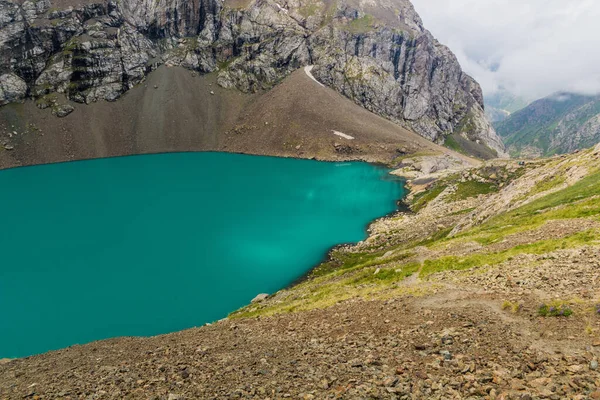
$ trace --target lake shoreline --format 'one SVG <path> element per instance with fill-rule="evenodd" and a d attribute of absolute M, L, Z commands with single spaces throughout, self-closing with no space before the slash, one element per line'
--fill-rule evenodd
<path fill-rule="evenodd" d="M 348 156 L 342 155 L 338 156 L 322 157 L 314 155 L 297 155 L 270 153 L 247 152 L 212 149 L 199 149 L 197 150 L 157 151 L 155 152 L 136 152 L 113 155 L 92 157 L 86 157 L 44 162 L 34 163 L 22 165 L 6 166 L 0 165 L 0 171 L 22 168 L 67 163 L 73 163 L 94 160 L 100 160 L 116 158 L 133 157 L 151 155 L 174 154 L 199 153 L 218 153 L 242 155 L 260 157 L 266 157 L 325 162 L 333 163 L 340 162 L 362 162 L 381 167 L 393 170 L 398 165 L 394 160 L 384 161 L 367 155 L 359 156 Z"/>
<path fill-rule="evenodd" d="M 136 204 L 120 203 L 121 195 L 130 196 L 136 193 L 153 198 L 159 193 L 169 196 L 169 192 L 179 193 L 179 185 L 165 191 L 156 179 L 162 176 L 169 180 L 182 175 L 182 182 L 203 182 L 202 193 L 213 193 L 218 199 L 224 187 L 233 186 L 235 190 L 245 192 L 244 187 L 236 185 L 231 182 L 220 184 L 221 179 L 209 166 L 215 167 L 224 161 L 231 164 L 224 176 L 238 177 L 237 181 L 241 180 L 261 191 L 267 189 L 264 199 L 271 198 L 265 212 L 281 222 L 273 225 L 266 224 L 267 229 L 272 232 L 280 232 L 282 222 L 285 227 L 282 232 L 289 244 L 282 246 L 269 235 L 257 242 L 253 239 L 243 240 L 245 228 L 236 233 L 238 228 L 231 230 L 226 241 L 231 242 L 230 248 L 237 248 L 236 253 L 248 255 L 247 261 L 250 265 L 243 268 L 235 275 L 244 276 L 254 274 L 251 264 L 261 259 L 261 252 L 266 251 L 268 269 L 273 267 L 280 271 L 276 273 L 268 272 L 269 277 L 263 281 L 259 272 L 252 281 L 258 280 L 272 293 L 292 286 L 304 279 L 331 254 L 332 250 L 340 246 L 357 243 L 369 237 L 369 228 L 375 221 L 398 212 L 401 199 L 405 197 L 405 182 L 402 178 L 390 174 L 389 168 L 364 162 L 355 162 L 343 166 L 336 161 L 316 161 L 312 163 L 306 159 L 285 159 L 280 157 L 243 155 L 220 152 L 186 152 L 178 171 L 173 175 L 168 168 L 162 172 L 150 172 L 157 169 L 161 170 L 173 162 L 181 159 L 182 153 L 154 155 L 157 159 L 136 156 L 88 160 L 80 165 L 71 163 L 39 165 L 40 171 L 23 168 L 10 169 L 0 175 L 8 183 L 15 183 L 14 192 L 15 196 L 32 199 L 41 197 L 49 199 L 58 196 L 57 202 L 70 208 L 68 201 L 60 200 L 61 192 L 70 197 L 68 187 L 74 188 L 79 204 L 87 204 L 86 193 L 95 193 L 89 188 L 79 185 L 81 179 L 87 182 L 87 186 L 98 186 L 97 190 L 105 192 L 92 203 L 105 204 L 98 209 L 101 215 L 116 212 L 122 222 L 132 218 L 153 224 L 161 224 L 162 214 L 166 214 L 168 220 L 180 220 L 179 213 L 170 211 L 166 213 L 151 211 L 151 216 L 146 217 L 149 202 L 143 207 L 147 209 L 143 214 L 137 215 Z M 246 306 L 257 293 L 252 291 L 253 286 L 249 285 L 247 289 L 236 296 L 226 295 L 236 304 L 229 308 L 223 310 L 211 307 L 205 308 L 207 315 L 221 313 L 226 316 L 242 307 Z M 82 218 L 82 226 L 74 227 L 68 218 L 63 221 L 69 232 L 85 232 L 90 229 L 104 231 L 102 223 Z M 80 256 L 91 262 L 90 268 L 102 268 L 104 258 L 82 246 Z M 49 265 L 53 265 L 56 253 L 71 254 L 70 250 L 64 249 L 53 240 L 46 244 Z M 231 215 L 235 218 L 246 214 L 252 222 L 260 212 L 260 208 L 253 211 L 254 207 L 249 203 Z M 209 264 L 195 264 L 194 258 L 187 261 L 183 258 L 175 265 L 182 265 L 173 270 L 170 280 L 177 280 L 183 265 L 211 265 Z M 85 215 L 75 209 L 63 210 L 55 208 L 50 201 L 48 207 L 56 210 L 56 214 L 65 219 L 69 215 Z M 14 344 L 24 350 L 14 347 L 12 351 L 0 353 L 4 356 L 18 355 L 28 352 L 27 346 Z M 121 329 L 122 333 L 116 334 L 98 332 L 97 338 L 127 337 L 132 335 Z M 299 278 L 280 284 L 272 280 L 284 280 L 286 274 L 295 275 L 296 268 L 300 268 L 301 273 Z M 135 336 L 146 337 L 153 336 L 157 329 L 148 329 L 145 333 L 137 331 L 129 331 Z M 20 302 L 18 294 L 11 294 L 7 292 L 4 299 L 8 304 Z M 169 229 L 169 231 L 177 232 L 171 237 L 189 240 L 185 230 Z M 112 175 L 113 170 L 123 176 L 116 180 L 97 177 L 93 174 Z M 135 272 L 128 272 L 126 276 L 115 281 L 120 287 L 130 285 L 128 276 Z M 142 259 L 137 263 L 148 268 L 148 276 L 152 276 L 155 262 L 149 264 Z M 27 306 L 14 308 L 14 316 L 29 314 Z M 12 282 L 14 287 L 21 287 L 21 279 L 17 273 L 6 282 Z M 136 178 L 135 165 L 139 166 L 150 179 L 147 184 L 143 183 L 148 180 L 142 176 Z M 191 324 L 180 328 L 160 330 L 158 332 L 176 332 L 194 325 L 193 320 Z M 217 219 L 217 224 L 227 231 L 229 224 L 226 220 Z M 220 318 L 208 317 L 199 317 L 199 323 L 215 321 Z M 71 243 L 63 233 L 58 232 L 54 235 L 61 241 Z M 88 343 L 87 337 L 76 338 L 70 343 Z M 219 250 L 220 257 L 219 262 L 227 262 L 231 256 L 227 256 Z M 308 208 L 311 217 L 303 222 L 303 209 Z M 248 177 L 255 177 L 264 182 L 265 187 L 256 184 Z M 92 289 L 103 291 L 104 283 L 93 284 Z M 48 182 L 41 186 L 35 183 L 35 176 Z M 13 346 L 10 330 L 5 343 L 11 343 L 8 349 Z M 196 165 L 192 160 L 205 160 L 205 166 Z M 212 223 L 196 224 L 187 222 L 191 226 L 205 226 L 210 227 Z M 28 258 L 22 261 L 23 266 L 34 265 Z M 46 213 L 38 208 L 39 217 L 32 217 L 37 221 Z M 275 174 L 269 169 L 272 164 L 281 166 L 272 171 L 281 171 Z M 123 265 L 132 265 L 128 260 L 130 255 L 122 260 Z M 123 194 L 119 188 L 123 185 L 130 186 Z M 183 285 L 178 290 L 184 294 L 188 285 Z M 113 275 L 109 267 L 104 273 L 107 277 Z M 93 326 L 84 320 L 80 321 L 81 326 Z M 56 299 L 57 304 L 65 304 L 59 295 Z M 301 239 L 307 234 L 312 238 L 308 241 Z M 31 236 L 32 243 L 38 243 L 36 236 Z M 60 268 L 60 275 L 71 269 Z M 55 346 L 51 344 L 47 348 L 62 348 L 62 345 Z M 23 193 L 23 186 L 29 187 L 27 194 Z M 177 286 L 176 281 L 166 285 L 172 287 Z M 239 167 L 245 173 L 241 174 L 235 172 Z M 296 208 L 297 198 L 303 205 Z M 278 208 L 272 208 L 272 202 L 279 204 Z M 285 257 L 282 262 L 272 257 Z M 44 354 L 33 349 L 31 354 Z M 119 204 L 115 209 L 111 205 L 115 201 Z M 33 348 L 46 346 L 40 342 Z M 148 185 L 153 188 L 148 192 L 144 185 Z M 41 225 L 41 232 L 50 229 Z M 134 246 L 128 253 L 137 253 Z M 137 268 L 124 268 L 124 270 L 136 271 Z M 320 222 L 313 224 L 312 220 L 316 217 Z M 62 291 L 60 283 L 54 290 Z M 243 165 L 255 165 L 250 170 Z M 72 173 L 79 176 L 73 182 Z M 280 201 L 276 193 L 284 194 Z M 380 214 L 377 214 L 378 207 L 383 207 Z M 190 199 L 196 206 L 195 199 L 193 195 Z M 351 237 L 352 241 L 338 240 Z M 109 182 L 111 189 L 103 188 Z M 84 295 L 81 304 L 87 304 Z M 292 192 L 284 187 L 293 186 Z M 357 218 L 365 223 L 356 224 Z M 319 255 L 321 246 L 326 249 Z M 147 243 L 150 247 L 156 248 L 151 242 Z M 70 256 L 67 260 L 79 260 Z M 269 182 L 274 179 L 274 188 Z M 240 300 L 239 295 L 248 297 Z M 373 204 L 370 199 L 380 202 Z M 56 186 L 61 180 L 65 183 Z M 220 308 L 227 307 L 224 302 Z M 202 290 L 202 284 L 196 290 Z M 15 319 L 14 326 L 19 327 Z M 287 234 L 285 229 L 292 229 Z M 9 313 L 7 320 L 12 320 Z M 253 169 L 261 167 L 262 171 Z M 249 255 L 245 249 L 253 253 Z M 68 188 L 60 189 L 61 185 Z M 15 215 L 20 215 L 17 209 Z M 72 282 L 70 277 L 66 282 Z M 76 285 L 75 280 L 70 285 Z M 182 203 L 182 210 L 186 209 Z M 227 292 L 219 289 L 223 294 Z M 126 182 L 136 183 L 130 185 Z M 337 197 L 343 202 L 338 202 Z M 34 226 L 40 225 L 34 222 Z M 159 249 L 157 254 L 162 253 Z M 101 210 L 108 207 L 106 211 Z"/>
<path fill-rule="evenodd" d="M 381 217 L 379 217 L 369 222 L 365 226 L 365 238 L 359 242 L 355 242 L 341 243 L 333 246 L 326 251 L 321 261 L 300 277 L 288 285 L 269 295 L 270 296 L 281 291 L 290 289 L 310 279 L 312 273 L 321 265 L 332 260 L 331 257 L 332 253 L 336 250 L 354 246 L 363 241 L 367 240 L 372 234 L 370 228 L 379 221 L 390 219 L 401 214 L 412 213 L 406 199 L 410 193 L 409 187 L 406 183 L 407 180 L 397 175 L 391 175 L 396 177 L 400 180 L 404 182 L 403 187 L 404 196 L 396 201 L 397 209 Z M 238 309 L 229 314 L 230 315 L 240 310 Z"/>

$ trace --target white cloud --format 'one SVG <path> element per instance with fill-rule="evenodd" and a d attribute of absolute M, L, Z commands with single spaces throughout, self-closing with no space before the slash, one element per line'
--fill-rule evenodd
<path fill-rule="evenodd" d="M 446 44 L 457 56 L 464 70 L 475 78 L 482 86 L 485 94 L 491 94 L 501 86 L 517 94 L 534 99 L 559 91 L 570 91 L 589 94 L 600 93 L 600 9 L 600 1 L 596 0 L 411 0 L 425 25 L 441 43 Z"/>

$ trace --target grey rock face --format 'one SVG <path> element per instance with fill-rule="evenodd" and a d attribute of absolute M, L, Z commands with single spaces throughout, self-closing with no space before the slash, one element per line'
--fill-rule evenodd
<path fill-rule="evenodd" d="M 70 7 L 55 7 L 52 0 L 26 0 L 19 5 L 12 1 L 0 0 L 0 105 L 30 96 L 38 99 L 56 92 L 63 93 L 70 100 L 82 103 L 104 100 L 113 101 L 129 89 L 143 81 L 147 74 L 161 64 L 181 66 L 203 73 L 217 72 L 219 85 L 249 92 L 270 88 L 293 71 L 305 65 L 315 65 L 313 72 L 317 79 L 372 111 L 416 131 L 423 136 L 441 143 L 449 133 L 459 133 L 472 140 L 478 140 L 502 154 L 505 148 L 484 116 L 481 89 L 473 79 L 463 73 L 455 57 L 448 48 L 438 43 L 424 26 L 408 0 L 355 1 L 343 0 L 333 3 L 320 0 L 140 0 L 73 0 Z"/>
<path fill-rule="evenodd" d="M 18 101 L 23 99 L 26 95 L 27 91 L 27 84 L 20 78 L 16 75 L 11 73 L 0 75 L 0 105 Z"/>

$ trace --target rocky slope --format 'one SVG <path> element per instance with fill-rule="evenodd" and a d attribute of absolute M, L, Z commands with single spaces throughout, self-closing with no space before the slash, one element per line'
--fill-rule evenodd
<path fill-rule="evenodd" d="M 443 147 L 366 110 L 333 90 L 313 81 L 303 70 L 295 71 L 270 91 L 248 94 L 219 87 L 215 73 L 201 76 L 180 67 L 161 66 L 151 74 L 144 83 L 132 89 L 117 102 L 100 101 L 86 106 L 74 105 L 78 108 L 66 117 L 57 118 L 46 110 L 41 110 L 31 102 L 0 107 L 0 168 L 93 158 L 162 152 L 191 151 L 218 151 L 327 160 L 361 160 L 397 166 L 407 154 L 428 154 L 434 159 L 441 157 L 451 163 L 473 165 L 476 161 Z M 341 137 L 333 132 L 340 132 L 352 138 Z"/>
<path fill-rule="evenodd" d="M 0 105 L 31 98 L 35 99 L 38 107 L 49 109 L 58 116 L 68 115 L 74 108 L 62 98 L 79 103 L 91 103 L 102 100 L 115 101 L 127 91 L 144 81 L 149 73 L 162 64 L 186 67 L 202 74 L 215 73 L 220 86 L 250 93 L 269 89 L 300 67 L 314 63 L 313 74 L 321 81 L 365 108 L 413 130 L 431 140 L 442 143 L 449 133 L 460 135 L 476 145 L 492 149 L 494 154 L 503 154 L 503 145 L 484 116 L 482 95 L 479 85 L 462 71 L 456 59 L 449 49 L 439 44 L 423 26 L 412 6 L 407 0 L 383 0 L 376 2 L 309 0 L 297 1 L 253 0 L 146 0 L 142 1 L 64 0 L 9 1 L 0 0 Z"/>
<path fill-rule="evenodd" d="M 513 114 L 505 120 L 494 124 L 498 132 L 503 138 L 509 149 L 510 153 L 516 156 L 532 156 L 561 154 L 588 147 L 600 141 L 600 96 L 586 96 L 569 93 L 558 93 L 534 102 L 523 109 Z"/>
<path fill-rule="evenodd" d="M 598 295 L 600 256 L 600 146 L 574 154 L 526 163 L 497 160 L 461 170 L 439 171 L 424 158 L 405 157 L 401 174 L 415 172 L 409 204 L 412 210 L 378 220 L 370 228 L 370 238 L 354 246 L 340 246 L 306 280 L 236 312 L 230 318 L 205 327 L 151 338 L 120 338 L 78 346 L 25 359 L 0 361 L 0 398 L 75 399 L 195 399 L 284 398 L 317 399 L 332 398 L 443 399 L 600 399 L 600 299 Z"/>

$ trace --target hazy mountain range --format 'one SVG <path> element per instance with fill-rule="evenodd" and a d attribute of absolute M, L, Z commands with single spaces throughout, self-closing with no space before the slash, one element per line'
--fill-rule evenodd
<path fill-rule="evenodd" d="M 511 155 L 516 156 L 534 156 L 560 154 L 591 146 L 600 141 L 600 96 L 588 96 L 569 93 L 557 93 L 533 102 L 524 108 L 511 114 L 505 119 L 494 123 L 496 130 L 502 137 Z"/>

